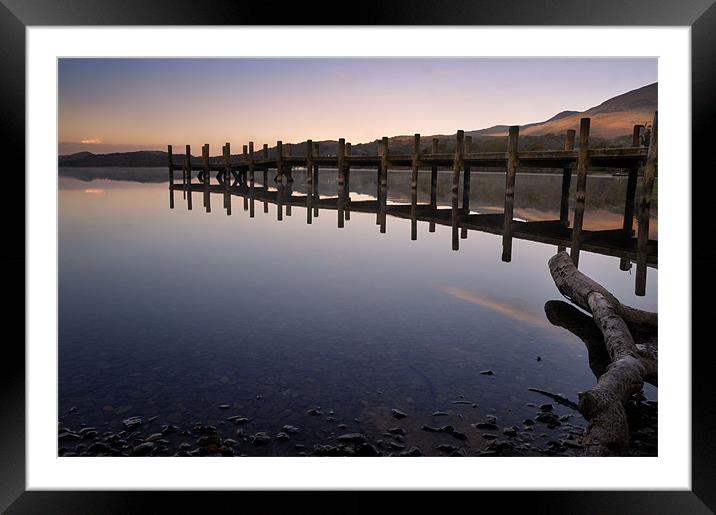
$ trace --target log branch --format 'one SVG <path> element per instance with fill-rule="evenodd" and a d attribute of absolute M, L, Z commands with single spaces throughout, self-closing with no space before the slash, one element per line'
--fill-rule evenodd
<path fill-rule="evenodd" d="M 555 284 L 561 293 L 575 304 L 586 311 L 590 312 L 588 297 L 590 293 L 597 292 L 602 294 L 620 317 L 626 322 L 630 329 L 642 332 L 655 331 L 658 325 L 658 314 L 641 310 L 623 305 L 607 290 L 584 274 L 578 271 L 567 252 L 560 252 L 549 259 L 548 265 Z"/>
<path fill-rule="evenodd" d="M 621 455 L 628 445 L 629 433 L 624 404 L 634 394 L 642 391 L 644 379 L 657 377 L 658 364 L 655 346 L 637 345 L 630 329 L 632 326 L 643 332 L 656 331 L 657 315 L 622 305 L 615 297 L 600 285 L 577 270 L 568 254 L 562 251 L 549 260 L 549 268 L 558 290 L 575 304 L 591 314 L 602 335 L 604 345 L 610 361 L 592 389 L 579 394 L 579 410 L 590 423 L 583 442 L 586 454 L 596 456 Z"/>

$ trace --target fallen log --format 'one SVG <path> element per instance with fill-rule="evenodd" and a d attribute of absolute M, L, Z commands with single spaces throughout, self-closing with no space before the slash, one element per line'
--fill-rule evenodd
<path fill-rule="evenodd" d="M 645 338 L 649 345 L 635 341 L 632 330 L 642 339 L 644 334 L 657 334 L 657 315 L 623 305 L 607 290 L 587 276 L 577 270 L 567 252 L 561 252 L 550 258 L 548 265 L 550 272 L 559 291 L 572 302 L 592 315 L 594 322 L 601 332 L 609 363 L 591 390 L 579 393 L 579 411 L 590 422 L 583 443 L 586 455 L 597 456 L 622 455 L 627 448 L 629 439 L 628 425 L 624 405 L 632 395 L 641 392 L 645 379 L 656 384 L 658 368 L 656 338 Z"/>

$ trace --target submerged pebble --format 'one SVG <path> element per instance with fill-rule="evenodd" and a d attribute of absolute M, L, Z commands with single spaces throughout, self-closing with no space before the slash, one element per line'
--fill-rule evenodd
<path fill-rule="evenodd" d="M 406 413 L 398 409 L 393 408 L 392 410 L 391 408 L 391 414 L 394 418 L 398 419 L 402 419 L 407 417 Z"/>

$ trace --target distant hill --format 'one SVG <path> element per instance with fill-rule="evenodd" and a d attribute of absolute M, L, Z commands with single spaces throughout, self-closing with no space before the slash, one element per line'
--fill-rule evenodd
<path fill-rule="evenodd" d="M 520 136 L 537 136 L 549 134 L 562 134 L 569 129 L 578 130 L 581 117 L 591 117 L 590 136 L 596 138 L 611 139 L 630 135 L 634 125 L 639 124 L 651 123 L 658 104 L 657 82 L 643 87 L 612 98 L 583 112 L 565 111 L 545 121 L 521 126 L 520 131 Z M 507 136 L 508 126 L 496 126 L 490 128 L 468 133 L 476 136 Z"/>
<path fill-rule="evenodd" d="M 562 149 L 564 144 L 564 133 L 569 129 L 578 130 L 581 117 L 591 117 L 590 147 L 614 147 L 630 145 L 633 125 L 651 123 L 658 105 L 657 82 L 612 98 L 583 112 L 573 111 L 563 111 L 544 121 L 527 124 L 520 127 L 519 148 L 528 150 Z M 167 163 L 167 153 L 163 151 L 138 151 L 124 153 L 94 154 L 87 151 L 58 157 L 58 166 L 85 167 L 165 167 Z M 506 138 L 509 126 L 498 125 L 484 129 L 466 131 L 466 135 L 473 136 L 472 152 L 501 151 L 506 150 Z M 389 138 L 390 151 L 397 154 L 408 154 L 412 152 L 413 135 L 402 135 Z M 422 136 L 423 152 L 429 152 L 432 138 L 439 138 L 439 153 L 454 150 L 454 135 L 444 135 Z M 376 155 L 378 148 L 378 140 L 352 145 L 351 151 L 355 155 Z M 321 155 L 336 155 L 338 145 L 336 140 L 319 141 Z M 292 155 L 305 156 L 306 141 L 292 144 Z M 174 154 L 174 163 L 183 163 L 183 155 Z M 220 155 L 211 158 L 212 163 L 224 162 Z M 192 157 L 192 163 L 201 163 L 201 157 Z M 269 156 L 275 156 L 276 149 L 269 148 Z M 232 155 L 232 160 L 239 160 L 241 155 Z"/>
<path fill-rule="evenodd" d="M 167 166 L 167 153 L 160 151 L 136 151 L 134 152 L 129 152 L 102 154 L 95 154 L 88 152 L 82 152 L 69 155 L 59 156 L 58 162 L 59 166 L 88 167 L 144 167 Z"/>

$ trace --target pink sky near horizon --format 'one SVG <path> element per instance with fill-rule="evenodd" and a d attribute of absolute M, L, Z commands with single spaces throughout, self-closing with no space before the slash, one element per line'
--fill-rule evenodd
<path fill-rule="evenodd" d="M 213 156 L 220 153 L 221 144 L 229 140 L 237 153 L 251 139 L 259 149 L 266 142 L 272 147 L 278 139 L 287 142 L 344 138 L 354 143 L 368 142 L 384 136 L 420 134 L 454 134 L 457 129 L 474 130 L 501 124 L 522 124 L 545 120 L 564 110 L 585 110 L 617 95 L 657 81 L 657 60 L 653 58 L 470 58 L 208 59 L 59 59 L 59 154 L 87 151 L 101 153 L 141 150 L 165 150 L 168 143 L 180 148 L 187 143 L 198 149 L 208 141 Z"/>

